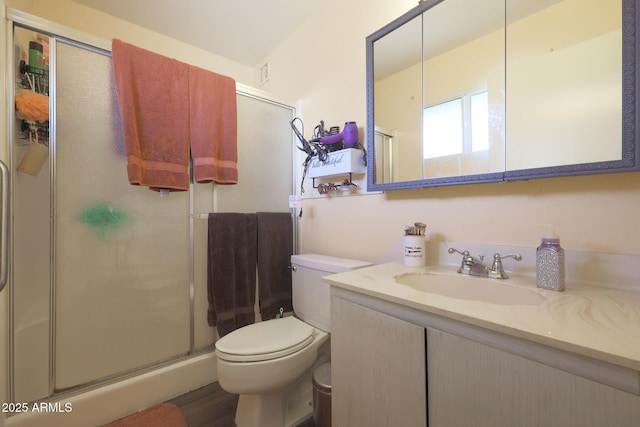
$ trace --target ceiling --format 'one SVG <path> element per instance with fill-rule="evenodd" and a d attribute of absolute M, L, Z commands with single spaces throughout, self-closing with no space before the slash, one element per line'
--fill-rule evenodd
<path fill-rule="evenodd" d="M 327 0 L 107 0 L 72 0 L 75 2 L 103 12 L 126 21 L 251 67 L 256 66 L 321 4 Z"/>

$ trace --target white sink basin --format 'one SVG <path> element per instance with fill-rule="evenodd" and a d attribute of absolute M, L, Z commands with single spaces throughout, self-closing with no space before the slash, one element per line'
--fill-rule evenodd
<path fill-rule="evenodd" d="M 470 300 L 502 305 L 538 305 L 545 301 L 545 297 L 535 289 L 529 289 L 520 287 L 507 283 L 511 279 L 503 280 L 498 280 L 476 277 L 454 273 L 449 274 L 422 272 L 420 273 L 406 273 L 393 277 L 398 284 L 410 287 L 418 291 L 436 294 L 455 299 Z"/>

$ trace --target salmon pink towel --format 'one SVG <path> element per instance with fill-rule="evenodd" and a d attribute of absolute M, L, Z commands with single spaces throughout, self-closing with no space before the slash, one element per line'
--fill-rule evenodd
<path fill-rule="evenodd" d="M 154 190 L 167 189 L 174 191 L 187 191 L 189 186 L 189 69 L 187 64 L 154 53 L 116 39 L 112 40 L 112 56 L 115 82 L 124 133 L 124 138 L 128 162 L 127 167 L 128 176 L 130 184 L 147 186 Z"/>
<path fill-rule="evenodd" d="M 238 180 L 237 161 L 237 113 L 235 81 L 231 78 L 194 66 L 189 66 L 190 127 L 191 154 L 193 159 L 193 169 L 194 181 L 198 183 L 215 182 L 221 184 L 236 184 Z"/>

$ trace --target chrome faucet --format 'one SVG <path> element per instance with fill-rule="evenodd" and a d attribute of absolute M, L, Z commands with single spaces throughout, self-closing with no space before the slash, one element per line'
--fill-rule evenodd
<path fill-rule="evenodd" d="M 458 273 L 471 275 L 472 276 L 493 278 L 494 279 L 509 279 L 508 275 L 505 273 L 502 262 L 502 259 L 507 258 L 512 258 L 518 261 L 522 261 L 522 256 L 516 253 L 512 254 L 502 255 L 498 253 L 494 254 L 494 259 L 491 267 L 486 266 L 483 261 L 483 256 L 477 258 L 470 255 L 469 251 L 460 251 L 454 248 L 449 248 L 447 253 L 452 254 L 457 253 L 462 255 L 462 260 L 461 265 L 457 271 Z"/>

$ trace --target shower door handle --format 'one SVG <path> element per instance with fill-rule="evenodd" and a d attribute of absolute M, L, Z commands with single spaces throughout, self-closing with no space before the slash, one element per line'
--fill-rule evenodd
<path fill-rule="evenodd" d="M 9 194 L 10 190 L 8 169 L 5 163 L 0 160 L 0 192 L 0 249 L 0 293 L 4 288 L 8 281 L 9 253 L 8 255 L 9 239 L 9 222 L 10 218 L 9 211 Z"/>

